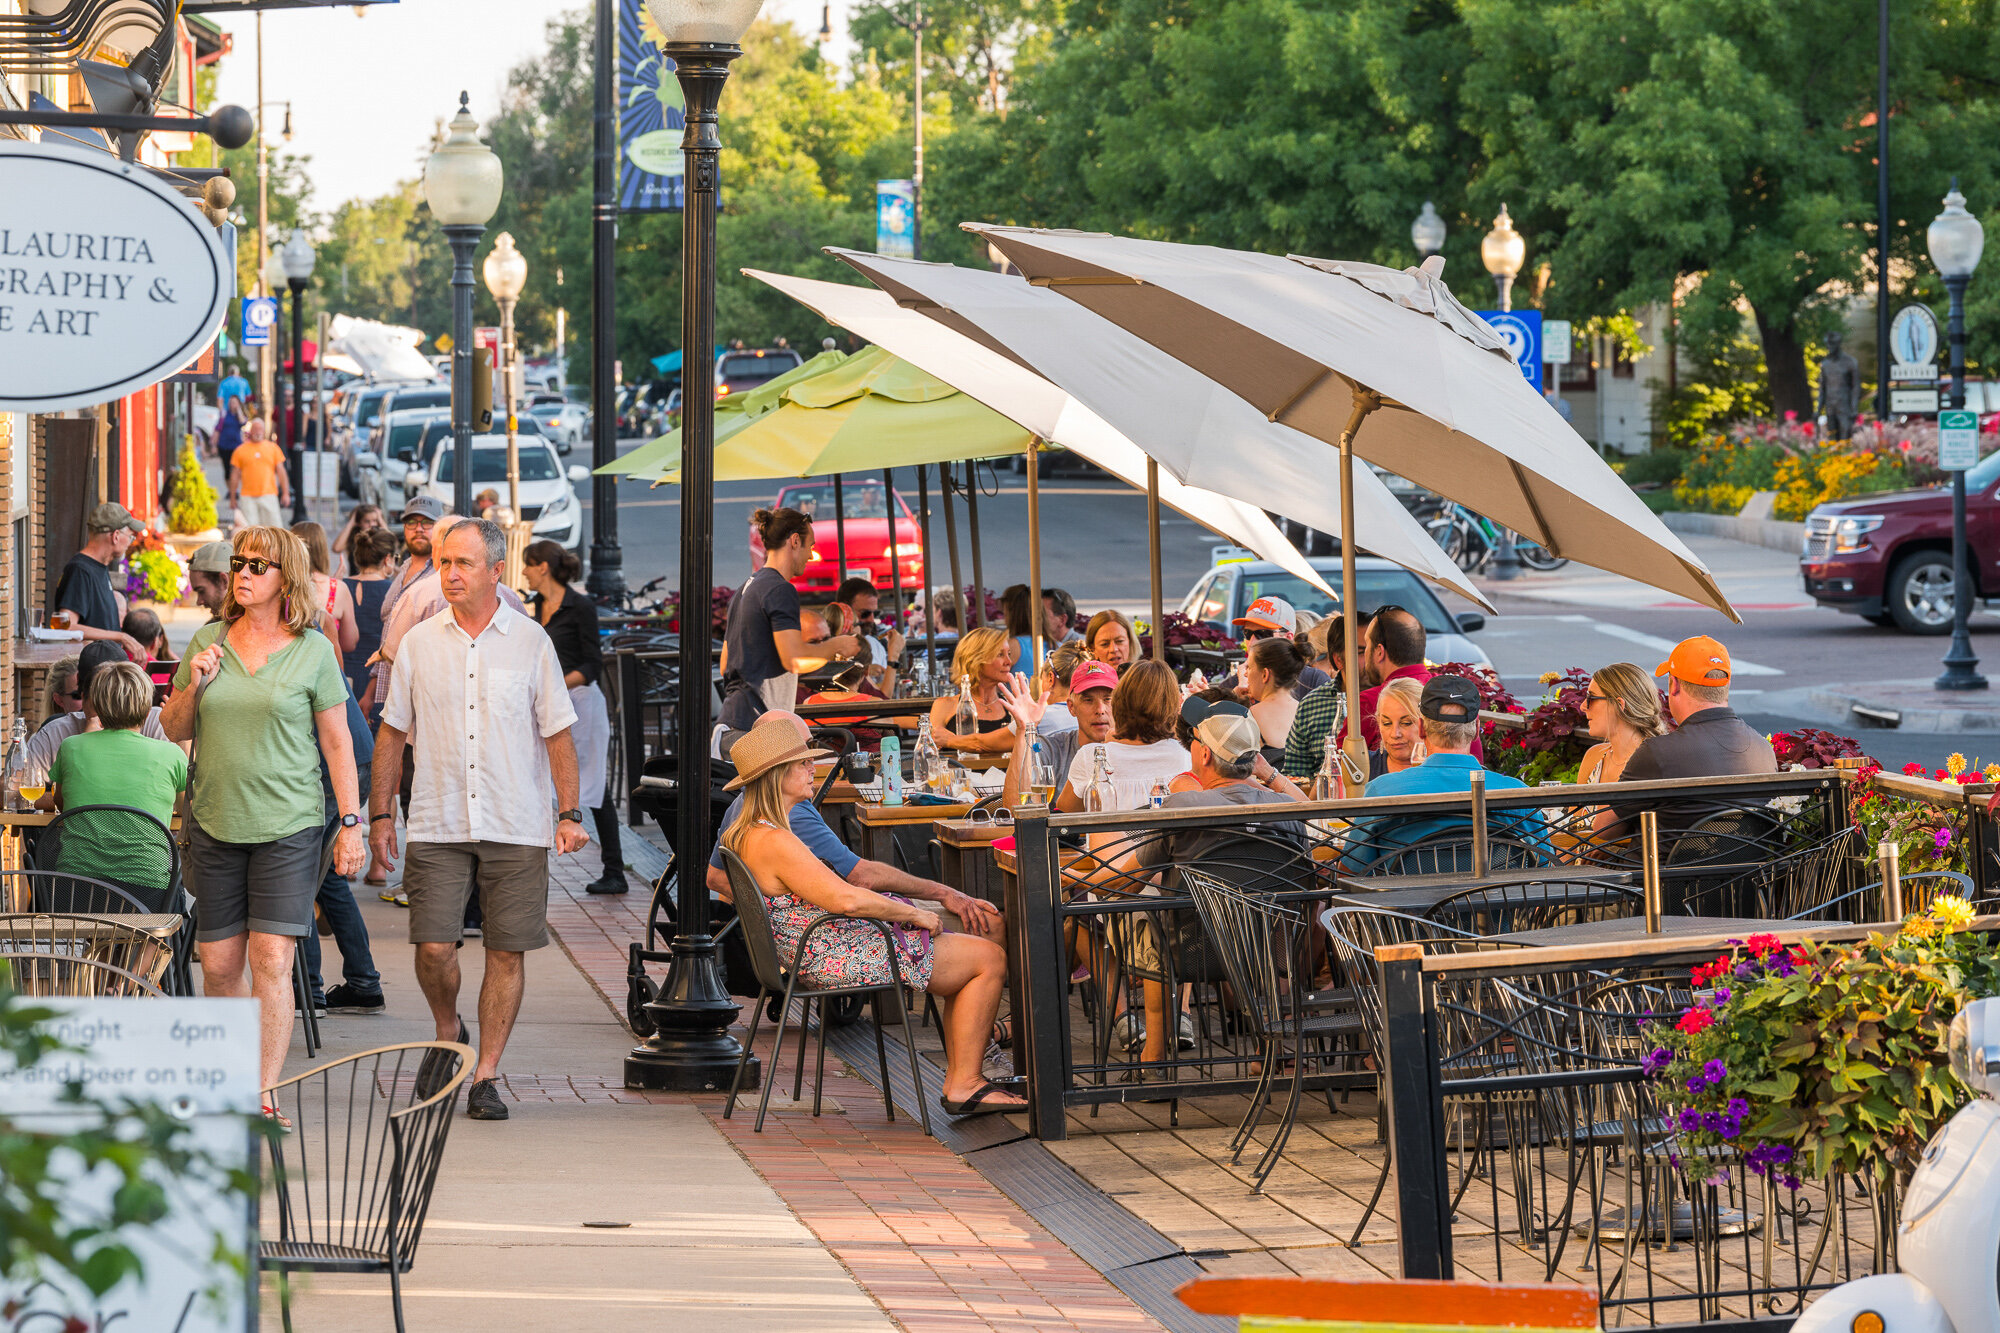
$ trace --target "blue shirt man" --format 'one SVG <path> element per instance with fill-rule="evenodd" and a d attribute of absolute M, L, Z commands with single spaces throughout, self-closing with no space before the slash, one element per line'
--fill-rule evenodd
<path fill-rule="evenodd" d="M 1422 764 L 1372 780 L 1365 791 L 1368 797 L 1470 792 L 1473 773 L 1484 768 L 1470 752 L 1479 730 L 1477 686 L 1463 677 L 1440 675 L 1425 683 L 1420 703 L 1423 737 L 1430 754 Z M 1435 836 L 1459 834 L 1470 838 L 1470 824 L 1464 816 L 1450 813 L 1397 816 L 1378 816 L 1356 820 L 1350 831 L 1342 865 L 1351 872 L 1363 871 L 1402 849 Z M 1488 816 L 1489 832 L 1547 850 L 1547 827 L 1538 809 L 1494 812 Z M 1487 771 L 1484 782 L 1489 791 L 1521 789 L 1526 785 L 1512 776 Z"/>
<path fill-rule="evenodd" d="M 241 375 L 233 372 L 218 383 L 218 406 L 225 413 L 232 399 L 248 399 L 251 389 L 248 380 Z"/>

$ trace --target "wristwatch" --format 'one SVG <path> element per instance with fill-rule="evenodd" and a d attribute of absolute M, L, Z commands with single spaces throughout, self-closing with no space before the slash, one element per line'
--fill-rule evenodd
<path fill-rule="evenodd" d="M 352 813 L 341 815 L 340 824 L 341 828 L 352 828 L 357 827 L 360 823 L 359 815 Z"/>
<path fill-rule="evenodd" d="M 569 821 L 581 824 L 584 816 L 580 810 L 571 809 L 558 812 L 558 822 Z"/>

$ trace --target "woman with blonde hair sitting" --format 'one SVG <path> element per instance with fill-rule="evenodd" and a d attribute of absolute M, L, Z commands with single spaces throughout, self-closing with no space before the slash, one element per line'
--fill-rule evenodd
<path fill-rule="evenodd" d="M 1013 748 L 1012 720 L 998 696 L 998 686 L 1011 680 L 1017 653 L 1015 641 L 1001 628 L 989 626 L 971 630 L 962 636 L 953 655 L 950 682 L 940 682 L 931 715 L 933 737 L 941 748 L 1005 754 Z M 957 683 L 969 679 L 977 718 L 977 732 L 959 736 L 954 729 L 958 706 Z"/>
<path fill-rule="evenodd" d="M 1668 730 L 1659 692 L 1651 676 L 1632 663 L 1613 663 L 1592 675 L 1583 710 L 1592 735 L 1603 739 L 1586 752 L 1579 764 L 1578 783 L 1589 784 L 1619 781 L 1629 759 L 1643 741 Z M 1600 832 L 1619 821 L 1609 807 L 1600 807 L 1593 813 L 1592 826 Z"/>
<path fill-rule="evenodd" d="M 722 833 L 721 844 L 740 858 L 762 891 L 780 957 L 790 963 L 810 925 L 826 916 L 864 920 L 835 920 L 814 930 L 798 967 L 798 982 L 809 987 L 889 986 L 898 981 L 923 989 L 938 1001 L 943 1017 L 947 1064 L 941 1094 L 944 1110 L 959 1116 L 1023 1110 L 1026 1101 L 984 1078 L 981 1064 L 994 1024 L 1006 976 L 1005 953 L 999 944 L 975 935 L 945 932 L 940 915 L 906 898 L 861 888 L 834 874 L 789 827 L 791 808 L 811 799 L 815 786 L 815 761 L 833 758 L 832 752 L 813 748 L 795 718 L 774 714 L 763 719 L 733 745 L 730 755 L 739 775 L 726 786 L 744 792 L 740 812 Z M 892 973 L 888 941 L 867 920 L 887 922 L 896 956 Z"/>

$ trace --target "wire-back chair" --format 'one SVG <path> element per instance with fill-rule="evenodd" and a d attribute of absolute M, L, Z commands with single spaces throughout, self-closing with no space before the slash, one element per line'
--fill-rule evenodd
<path fill-rule="evenodd" d="M 158 986 L 172 961 L 172 947 L 155 935 L 111 916 L 94 916 L 58 913 L 0 915 L 0 951 L 66 958 L 83 958 L 108 963 Z"/>
<path fill-rule="evenodd" d="M 1644 897 L 1631 888 L 1595 880 L 1568 880 L 1551 878 L 1473 886 L 1457 891 L 1433 904 L 1424 914 L 1428 920 L 1483 936 L 1631 917 L 1643 913 Z"/>
<path fill-rule="evenodd" d="M 180 848 L 165 825 L 147 811 L 119 805 L 89 805 L 65 810 L 39 832 L 33 856 L 33 868 L 79 875 L 116 885 L 145 905 L 148 912 L 182 912 Z"/>
<path fill-rule="evenodd" d="M 1849 826 L 1794 853 L 1772 861 L 1764 872 L 1759 915 L 1781 920 L 1830 919 L 1837 906 L 1850 908 L 1873 899 L 1858 899 L 1853 892 L 1862 863 L 1859 856 L 1861 837 L 1859 830 Z"/>
<path fill-rule="evenodd" d="M 803 930 L 788 966 L 780 954 L 764 896 L 753 874 L 731 848 L 722 848 L 737 915 L 738 927 L 756 970 L 760 990 L 753 1003 L 751 1024 L 724 1109 L 724 1119 L 731 1119 L 767 997 L 782 994 L 775 1040 L 752 1132 L 761 1133 L 782 1052 L 793 999 L 805 1001 L 800 1016 L 799 1051 L 792 1098 L 796 1103 L 802 1091 L 810 1015 L 817 1004 L 820 1036 L 815 1074 L 813 1116 L 820 1115 L 828 1028 L 828 999 L 856 995 L 889 996 L 907 1049 L 922 1125 L 928 1135 L 930 1127 L 922 1070 L 904 999 L 904 985 L 893 936 L 886 922 L 827 913 L 814 920 Z M 879 932 L 889 969 L 890 983 L 841 987 L 800 987 L 798 971 L 813 935 L 832 922 L 859 922 Z M 883 1099 L 888 1120 L 896 1119 L 881 1022 L 874 1024 Z"/>
<path fill-rule="evenodd" d="M 1258 1041 L 1259 1082 L 1231 1143 L 1231 1165 L 1237 1164 L 1263 1116 L 1279 1065 L 1289 1055 L 1293 1069 L 1288 1101 L 1275 1131 L 1253 1171 L 1252 1193 L 1261 1193 L 1292 1132 L 1302 1103 L 1309 1040 L 1315 1044 L 1317 1057 L 1327 1057 L 1329 1040 L 1355 1041 L 1363 1031 L 1351 992 L 1314 994 L 1309 988 L 1311 947 L 1309 922 L 1304 913 L 1255 892 L 1232 887 L 1204 871 L 1184 867 L 1180 874 L 1233 991 L 1238 1008 L 1250 1018 L 1250 1031 Z"/>
<path fill-rule="evenodd" d="M 1474 861 L 1474 841 L 1468 828 L 1433 835 L 1383 854 L 1366 872 L 1369 876 L 1398 875 L 1471 874 Z M 1489 869 L 1494 870 L 1522 869 L 1540 865 L 1543 858 L 1541 850 L 1523 840 L 1507 835 L 1493 835 L 1487 839 Z"/>
<path fill-rule="evenodd" d="M 1784 855 L 1784 821 L 1775 813 L 1763 807 L 1733 807 L 1701 814 L 1685 829 L 1661 832 L 1663 874 L 1678 904 L 1679 914 L 1736 917 L 1756 916 L 1763 912 L 1762 889 L 1768 881 L 1767 866 Z"/>
<path fill-rule="evenodd" d="M 289 1274 L 298 1271 L 388 1274 L 397 1330 L 404 1330 L 401 1278 L 413 1265 L 461 1086 L 476 1053 L 460 1043 L 430 1041 L 382 1047 L 318 1066 L 265 1090 L 264 1102 L 290 1120 L 289 1130 L 268 1140 L 271 1171 L 263 1217 L 276 1219 L 276 1236 L 259 1242 L 259 1267 L 278 1272 L 284 1329 L 291 1333 Z M 446 1081 L 427 1096 L 419 1086 L 419 1066 L 434 1053 L 445 1059 Z"/>
<path fill-rule="evenodd" d="M 171 959 L 160 986 L 171 996 L 193 996 L 194 921 L 184 895 L 180 907 L 161 910 L 116 883 L 80 874 L 40 869 L 0 871 L 0 903 L 15 900 L 24 901 L 29 911 L 65 913 L 93 916 L 152 915 L 180 915 L 181 924 L 170 940 Z"/>
<path fill-rule="evenodd" d="M 0 951 L 0 970 L 8 974 L 13 991 L 23 996 L 37 998 L 76 997 L 165 998 L 165 994 L 154 982 L 114 964 L 87 957 L 67 957 L 44 952 Z"/>

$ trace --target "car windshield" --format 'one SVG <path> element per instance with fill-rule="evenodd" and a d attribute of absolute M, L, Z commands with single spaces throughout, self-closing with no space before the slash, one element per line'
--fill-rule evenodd
<path fill-rule="evenodd" d="M 1436 597 L 1415 575 L 1400 569 L 1378 570 L 1360 569 L 1356 571 L 1356 596 L 1359 610 L 1370 613 L 1384 605 L 1402 606 L 1418 617 L 1428 635 L 1460 632 Z M 1261 596 L 1281 597 L 1298 610 L 1306 610 L 1322 616 L 1333 613 L 1337 602 L 1296 575 L 1278 571 L 1258 574 L 1246 574 L 1241 581 L 1237 603 L 1239 611 Z M 1339 569 L 1319 571 L 1329 584 L 1339 586 Z"/>
<path fill-rule="evenodd" d="M 1966 486 L 1970 492 L 1982 493 L 2000 479 L 2000 451 L 1989 455 L 1966 473 Z"/>
<path fill-rule="evenodd" d="M 563 475 L 553 454 L 545 447 L 519 449 L 520 478 L 524 483 L 562 479 Z M 488 446 L 473 449 L 472 480 L 474 484 L 504 482 L 507 478 L 505 449 Z M 452 482 L 454 455 L 447 450 L 440 456 L 435 480 L 441 482 Z"/>
<path fill-rule="evenodd" d="M 405 460 L 414 459 L 419 444 L 429 423 L 421 421 L 394 424 L 390 427 L 388 444 L 386 452 L 389 457 Z"/>
<path fill-rule="evenodd" d="M 450 389 L 399 390 L 387 396 L 391 411 L 450 406 Z"/>
<path fill-rule="evenodd" d="M 421 462 L 427 463 L 437 456 L 441 445 L 449 444 L 452 439 L 452 426 L 448 418 L 442 418 L 425 424 L 425 433 L 419 445 Z M 545 439 L 537 422 L 527 415 L 517 417 L 517 437 L 524 439 Z"/>
<path fill-rule="evenodd" d="M 356 424 L 361 426 L 372 425 L 377 418 L 385 393 L 375 393 L 362 397 L 357 406 Z"/>
<path fill-rule="evenodd" d="M 787 372 L 801 363 L 797 354 L 788 349 L 760 354 L 747 353 L 724 356 L 718 370 L 719 378 L 730 380 L 766 380 Z"/>
<path fill-rule="evenodd" d="M 835 516 L 835 489 L 831 483 L 787 488 L 779 496 L 780 507 L 792 508 L 817 519 L 831 521 Z M 847 519 L 881 519 L 887 516 L 883 489 L 880 484 L 847 483 L 842 487 L 841 506 Z M 906 515 L 907 507 L 898 493 L 897 502 Z"/>

